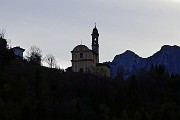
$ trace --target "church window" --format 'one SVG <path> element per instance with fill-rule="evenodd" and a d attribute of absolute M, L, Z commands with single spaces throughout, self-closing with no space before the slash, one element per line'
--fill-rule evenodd
<path fill-rule="evenodd" d="M 77 55 L 75 54 L 73 54 L 73 59 L 77 59 Z"/>
<path fill-rule="evenodd" d="M 75 54 L 75 59 L 77 59 L 77 54 Z"/>
<path fill-rule="evenodd" d="M 83 58 L 83 53 L 80 53 L 80 58 Z"/>

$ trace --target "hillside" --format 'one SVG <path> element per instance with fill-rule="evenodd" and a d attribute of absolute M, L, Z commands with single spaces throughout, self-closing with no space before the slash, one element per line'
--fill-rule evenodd
<path fill-rule="evenodd" d="M 20 120 L 61 120 L 130 120 L 140 120 L 138 119 L 147 120 L 161 120 L 166 119 L 171 120 L 180 118 L 180 96 L 179 98 L 180 90 L 180 76 L 171 76 L 164 71 L 158 68 L 152 68 L 148 71 L 143 71 L 137 76 L 131 76 L 125 81 L 120 74 L 116 77 L 114 79 L 102 77 L 87 73 L 78 73 L 64 72 L 58 69 L 47 68 L 36 64 L 30 64 L 25 60 L 13 58 L 5 64 L 1 64 L 0 71 L 0 119 L 5 120 L 13 120 L 11 119 Z M 134 58 L 139 58 L 133 52 L 127 51 L 128 56 L 134 55 Z M 128 59 L 127 55 L 121 57 Z"/>
<path fill-rule="evenodd" d="M 141 70 L 148 70 L 153 66 L 163 66 L 165 70 L 166 71 L 170 74 L 180 74 L 180 47 L 178 46 L 174 46 L 164 45 L 160 50 L 153 55 L 147 58 L 142 58 L 137 55 L 133 52 L 128 50 L 125 52 L 121 54 L 115 56 L 114 59 L 111 64 L 111 74 L 114 78 L 118 73 L 119 72 L 123 72 L 125 78 L 126 78 L 130 75 L 138 73 Z"/>

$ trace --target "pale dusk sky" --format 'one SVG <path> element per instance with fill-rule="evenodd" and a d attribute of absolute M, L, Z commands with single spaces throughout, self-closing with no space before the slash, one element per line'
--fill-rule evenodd
<path fill-rule="evenodd" d="M 91 48 L 91 34 L 96 21 L 100 36 L 99 38 L 100 50 L 100 62 L 112 61 L 116 54 L 120 54 L 127 50 L 127 49 L 133 51 L 141 57 L 148 57 L 160 49 L 164 44 L 172 45 L 176 45 L 180 46 L 180 0 L 0 0 L 0 29 L 6 29 L 7 31 L 5 37 L 10 43 L 11 47 L 20 46 L 25 49 L 26 49 L 25 54 L 33 44 L 35 45 L 43 51 L 43 55 L 51 53 L 56 57 L 58 64 L 61 68 L 65 68 L 71 65 L 71 55 L 70 51 L 81 42 Z"/>

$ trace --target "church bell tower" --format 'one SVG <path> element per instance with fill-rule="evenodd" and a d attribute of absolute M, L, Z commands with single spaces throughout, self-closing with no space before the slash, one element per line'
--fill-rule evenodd
<path fill-rule="evenodd" d="M 96 23 L 95 25 L 95 29 L 94 27 L 93 31 L 91 35 L 92 35 L 92 51 L 96 53 L 97 55 L 97 63 L 99 63 L 99 45 L 98 41 L 99 35 L 98 31 L 96 27 Z"/>

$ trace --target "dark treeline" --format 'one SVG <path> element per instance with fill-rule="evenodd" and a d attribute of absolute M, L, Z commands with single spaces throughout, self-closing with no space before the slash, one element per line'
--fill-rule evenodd
<path fill-rule="evenodd" d="M 9 56 L 4 58 L 7 60 L 1 61 L 0 76 L 0 119 L 3 120 L 77 120 L 148 120 L 176 120 L 180 119 L 180 75 L 170 75 L 164 71 L 163 67 L 153 67 L 148 71 L 141 71 L 136 75 L 130 76 L 127 80 L 123 80 L 123 78 L 120 74 L 114 79 L 102 77 L 90 74 L 72 73 L 63 72 L 62 70 L 43 67 L 39 65 L 33 65 L 24 60 L 14 58 Z"/>

